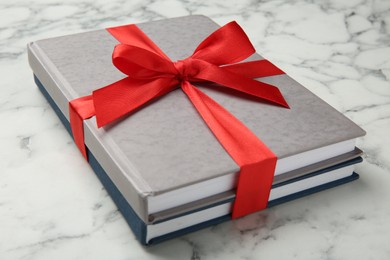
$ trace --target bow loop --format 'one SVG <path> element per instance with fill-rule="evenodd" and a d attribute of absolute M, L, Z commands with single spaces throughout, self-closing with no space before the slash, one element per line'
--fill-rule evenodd
<path fill-rule="evenodd" d="M 146 49 L 140 47 L 124 44 L 119 44 L 115 46 L 114 51 L 112 55 L 113 64 L 122 72 L 127 75 L 131 78 L 140 79 L 151 79 L 159 77 L 168 77 L 176 74 L 176 70 L 171 61 L 166 59 L 166 58 Z"/>
<path fill-rule="evenodd" d="M 209 36 L 203 41 L 202 41 L 194 52 L 192 58 L 198 59 L 206 61 L 215 65 L 222 65 L 235 63 L 244 60 L 256 52 L 253 46 L 245 33 L 239 25 L 235 22 L 231 22 L 217 30 Z"/>

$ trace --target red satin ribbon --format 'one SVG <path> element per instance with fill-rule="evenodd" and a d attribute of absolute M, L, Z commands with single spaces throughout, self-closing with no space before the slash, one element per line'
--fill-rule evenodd
<path fill-rule="evenodd" d="M 246 35 L 236 22 L 231 22 L 217 30 L 205 39 L 197 48 L 191 56 L 183 60 L 173 62 L 135 25 L 129 25 L 106 29 L 121 43 L 115 47 L 112 57 L 114 65 L 128 77 L 107 86 L 94 91 L 92 95 L 79 98 L 70 102 L 70 121 L 74 138 L 76 143 L 83 155 L 87 158 L 83 129 L 83 120 L 96 115 L 97 126 L 101 127 L 135 110 L 148 102 L 180 87 L 190 100 L 208 126 L 225 149 L 233 159 L 240 167 L 240 171 L 232 217 L 237 218 L 257 211 L 266 208 L 273 179 L 277 159 L 275 154 L 242 123 L 225 109 L 196 87 L 190 83 L 204 81 L 217 83 L 216 87 L 227 87 L 259 98 L 284 107 L 289 107 L 277 87 L 251 79 L 253 78 L 283 74 L 281 70 L 265 60 L 238 63 L 256 52 Z"/>

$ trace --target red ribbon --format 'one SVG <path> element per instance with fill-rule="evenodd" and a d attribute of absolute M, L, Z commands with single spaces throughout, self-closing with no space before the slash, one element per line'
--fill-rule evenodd
<path fill-rule="evenodd" d="M 107 86 L 94 91 L 92 95 L 79 98 L 70 102 L 70 121 L 76 144 L 87 159 L 86 148 L 84 143 L 83 120 L 96 115 L 97 126 L 101 127 L 135 110 L 148 102 L 180 87 L 188 97 L 203 119 L 224 148 L 240 167 L 240 171 L 232 217 L 237 218 L 257 211 L 266 208 L 273 179 L 277 159 L 275 154 L 242 123 L 220 105 L 189 82 L 205 81 L 217 83 L 216 87 L 227 87 L 288 108 L 287 104 L 277 87 L 251 79 L 258 77 L 278 75 L 285 73 L 266 60 L 237 63 L 253 54 L 255 50 L 246 35 L 236 22 L 231 22 L 217 30 L 205 39 L 197 48 L 191 56 L 183 60 L 173 62 L 135 25 L 129 25 L 106 29 L 121 43 L 115 47 L 112 57 L 114 65 L 128 77 Z"/>

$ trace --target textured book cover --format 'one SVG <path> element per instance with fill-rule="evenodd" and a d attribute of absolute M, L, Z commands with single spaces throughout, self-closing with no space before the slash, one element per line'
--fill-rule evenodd
<path fill-rule="evenodd" d="M 151 198 L 217 178 L 226 177 L 235 180 L 238 167 L 214 137 L 184 94 L 179 88 L 117 123 L 98 129 L 94 117 L 85 122 L 85 142 L 91 153 L 137 216 L 145 223 L 149 222 L 150 211 L 147 204 Z M 302 164 L 297 164 L 295 169 L 279 169 L 279 174 L 288 173 L 354 151 L 354 139 L 365 134 L 362 129 L 302 86 L 286 74 L 258 79 L 264 82 L 275 85 L 280 89 L 290 106 L 289 110 L 253 100 L 244 96 L 200 86 L 204 92 L 222 105 L 240 120 L 268 146 L 278 156 L 278 165 L 282 165 L 279 161 L 299 157 Z M 105 30 L 89 32 L 42 40 L 29 44 L 29 60 L 33 71 L 66 120 L 69 120 L 68 102 L 76 98 L 90 94 L 94 90 L 121 79 L 125 76 L 112 65 L 111 55 L 114 47 L 118 42 Z M 205 16 L 190 16 L 140 24 L 136 25 L 147 35 L 173 60 L 180 60 L 190 55 L 199 43 L 219 26 Z M 309 152 L 324 148 L 328 147 L 328 154 L 313 162 L 304 160 L 310 159 Z M 259 55 L 255 54 L 250 59 L 262 59 Z M 343 144 L 338 150 L 331 147 Z"/>

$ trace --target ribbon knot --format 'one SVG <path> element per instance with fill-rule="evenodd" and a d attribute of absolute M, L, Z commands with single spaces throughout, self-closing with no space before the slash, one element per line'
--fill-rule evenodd
<path fill-rule="evenodd" d="M 233 209 L 233 219 L 265 208 L 267 205 L 277 159 L 274 153 L 261 141 L 242 123 L 225 109 L 195 86 L 189 82 L 194 81 L 198 82 L 205 81 L 217 83 L 213 86 L 221 86 L 242 92 L 277 105 L 289 108 L 288 105 L 277 87 L 252 79 L 257 77 L 278 75 L 285 73 L 266 60 L 246 62 L 241 62 L 252 55 L 255 51 L 247 36 L 236 22 L 231 22 L 217 30 L 200 43 L 192 55 L 185 59 L 174 62 L 134 24 L 107 29 L 120 43 L 115 48 L 112 56 L 113 64 L 127 76 L 120 80 L 102 88 L 95 90 L 91 95 L 72 100 L 70 104 L 70 121 L 75 142 L 86 158 L 86 150 L 84 142 L 83 120 L 96 115 L 97 126 L 101 127 L 128 114 L 145 105 L 150 101 L 162 96 L 176 89 L 179 83 L 182 89 L 212 132 L 234 161 L 240 166 L 240 170 L 235 202 Z"/>
<path fill-rule="evenodd" d="M 177 71 L 176 78 L 177 78 L 179 82 L 186 81 L 190 81 L 191 79 L 191 58 L 186 58 L 188 59 L 180 60 L 179 60 L 173 63 L 174 66 Z"/>

